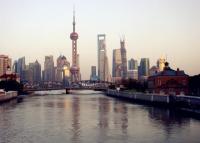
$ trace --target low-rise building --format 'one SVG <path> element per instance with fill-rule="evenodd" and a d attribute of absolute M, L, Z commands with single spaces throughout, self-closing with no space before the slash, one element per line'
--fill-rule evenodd
<path fill-rule="evenodd" d="M 178 69 L 176 70 L 174 70 L 170 68 L 168 63 L 166 61 L 164 70 L 153 75 L 148 78 L 148 87 L 150 92 L 157 93 L 170 94 L 177 95 L 184 94 L 188 94 L 188 88 L 189 76 L 182 71 Z"/>

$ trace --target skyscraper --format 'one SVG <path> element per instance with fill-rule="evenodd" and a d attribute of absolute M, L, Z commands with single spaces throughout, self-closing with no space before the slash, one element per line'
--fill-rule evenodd
<path fill-rule="evenodd" d="M 25 62 L 25 57 L 22 57 L 18 59 L 17 66 L 17 72 L 20 76 L 20 78 L 21 82 L 25 81 L 25 78 L 24 71 L 26 67 Z"/>
<path fill-rule="evenodd" d="M 121 49 L 120 47 L 121 52 L 122 66 L 121 70 L 122 68 L 122 78 L 125 79 L 127 78 L 127 60 L 126 53 L 125 44 L 125 40 L 120 40 Z"/>
<path fill-rule="evenodd" d="M 11 58 L 7 57 L 9 56 L 4 55 L 0 55 L 0 76 L 6 73 L 6 72 L 9 66 L 11 69 L 11 62 L 12 64 Z"/>
<path fill-rule="evenodd" d="M 159 71 L 163 71 L 165 66 L 166 60 L 167 59 L 165 59 L 162 57 L 158 59 L 157 62 L 157 66 L 159 70 Z"/>
<path fill-rule="evenodd" d="M 131 79 L 138 80 L 138 70 L 128 70 L 128 74 L 127 72 L 128 76 L 128 79 Z"/>
<path fill-rule="evenodd" d="M 115 82 L 115 79 L 121 79 L 121 71 L 122 73 L 121 69 L 122 63 L 121 54 L 121 50 L 119 49 L 114 49 L 113 52 L 113 56 L 112 71 L 112 76 Z"/>
<path fill-rule="evenodd" d="M 13 65 L 12 69 L 14 73 L 17 73 L 17 69 L 18 63 L 16 59 L 13 64 Z"/>
<path fill-rule="evenodd" d="M 76 33 L 75 28 L 76 23 L 75 20 L 75 11 L 73 11 L 73 31 L 70 35 L 70 37 L 72 41 L 72 65 L 70 69 L 71 75 L 71 82 L 76 82 L 80 81 L 80 74 L 79 59 L 79 55 L 77 53 L 77 47 L 78 33 Z"/>
<path fill-rule="evenodd" d="M 98 35 L 97 35 L 98 51 L 98 76 L 99 80 L 104 81 L 110 81 L 110 76 L 109 72 L 108 59 L 106 49 L 106 42 L 105 44 L 106 38 L 105 39 L 106 35 L 104 34 L 100 34 Z"/>
<path fill-rule="evenodd" d="M 33 73 L 33 80 L 36 84 L 37 83 L 41 81 L 41 64 L 36 60 L 34 64 Z"/>
<path fill-rule="evenodd" d="M 44 81 L 54 81 L 55 77 L 54 64 L 53 56 L 51 55 L 49 56 L 45 56 L 44 69 Z"/>
<path fill-rule="evenodd" d="M 34 81 L 34 67 L 35 63 L 29 63 L 28 68 L 28 77 L 27 81 L 30 83 L 33 83 Z"/>
<path fill-rule="evenodd" d="M 91 71 L 90 80 L 94 81 L 98 80 L 98 78 L 96 74 L 96 66 L 92 66 L 91 69 Z"/>
<path fill-rule="evenodd" d="M 128 62 L 128 77 L 129 79 L 133 79 L 138 80 L 138 63 L 136 59 L 135 61 L 132 57 Z"/>
<path fill-rule="evenodd" d="M 128 70 L 138 70 L 138 63 L 136 59 L 135 61 L 132 57 L 128 62 Z"/>
<path fill-rule="evenodd" d="M 56 79 L 55 80 L 59 82 L 63 82 L 64 78 L 64 74 L 63 76 L 64 72 L 63 74 L 64 70 L 64 67 L 66 69 L 70 69 L 70 64 L 67 60 L 65 56 L 61 55 L 57 58 L 57 63 L 56 72 L 55 76 L 56 74 Z"/>
<path fill-rule="evenodd" d="M 139 78 L 142 79 L 147 79 L 147 78 L 149 75 L 149 66 L 150 68 L 149 58 L 142 58 L 140 62 L 139 71 Z"/>

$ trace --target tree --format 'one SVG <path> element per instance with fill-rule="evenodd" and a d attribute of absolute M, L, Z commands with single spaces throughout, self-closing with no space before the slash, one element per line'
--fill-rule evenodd
<path fill-rule="evenodd" d="M 191 95 L 196 96 L 200 96 L 200 74 L 198 75 L 196 75 L 189 78 L 189 90 Z"/>

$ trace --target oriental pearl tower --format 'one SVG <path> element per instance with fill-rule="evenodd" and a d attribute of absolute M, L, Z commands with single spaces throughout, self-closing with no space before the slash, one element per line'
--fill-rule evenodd
<path fill-rule="evenodd" d="M 72 41 L 72 65 L 70 69 L 71 75 L 71 81 L 72 83 L 76 83 L 80 81 L 80 75 L 79 60 L 79 55 L 77 53 L 77 45 L 78 33 L 75 32 L 75 12 L 73 9 L 73 31 L 70 35 L 70 37 Z"/>

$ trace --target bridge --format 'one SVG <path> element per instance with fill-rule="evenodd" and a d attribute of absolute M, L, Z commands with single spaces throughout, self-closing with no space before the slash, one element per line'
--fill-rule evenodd
<path fill-rule="evenodd" d="M 31 92 L 38 91 L 42 91 L 59 90 L 66 90 L 66 93 L 68 93 L 72 90 L 92 90 L 103 91 L 107 90 L 108 86 L 113 84 L 112 82 L 104 81 L 95 81 L 87 80 L 83 80 L 81 81 L 80 81 L 76 83 L 72 83 L 68 86 L 64 87 L 65 86 L 61 87 L 48 87 L 32 88 L 26 88 L 25 87 L 24 92 L 30 93 Z"/>

